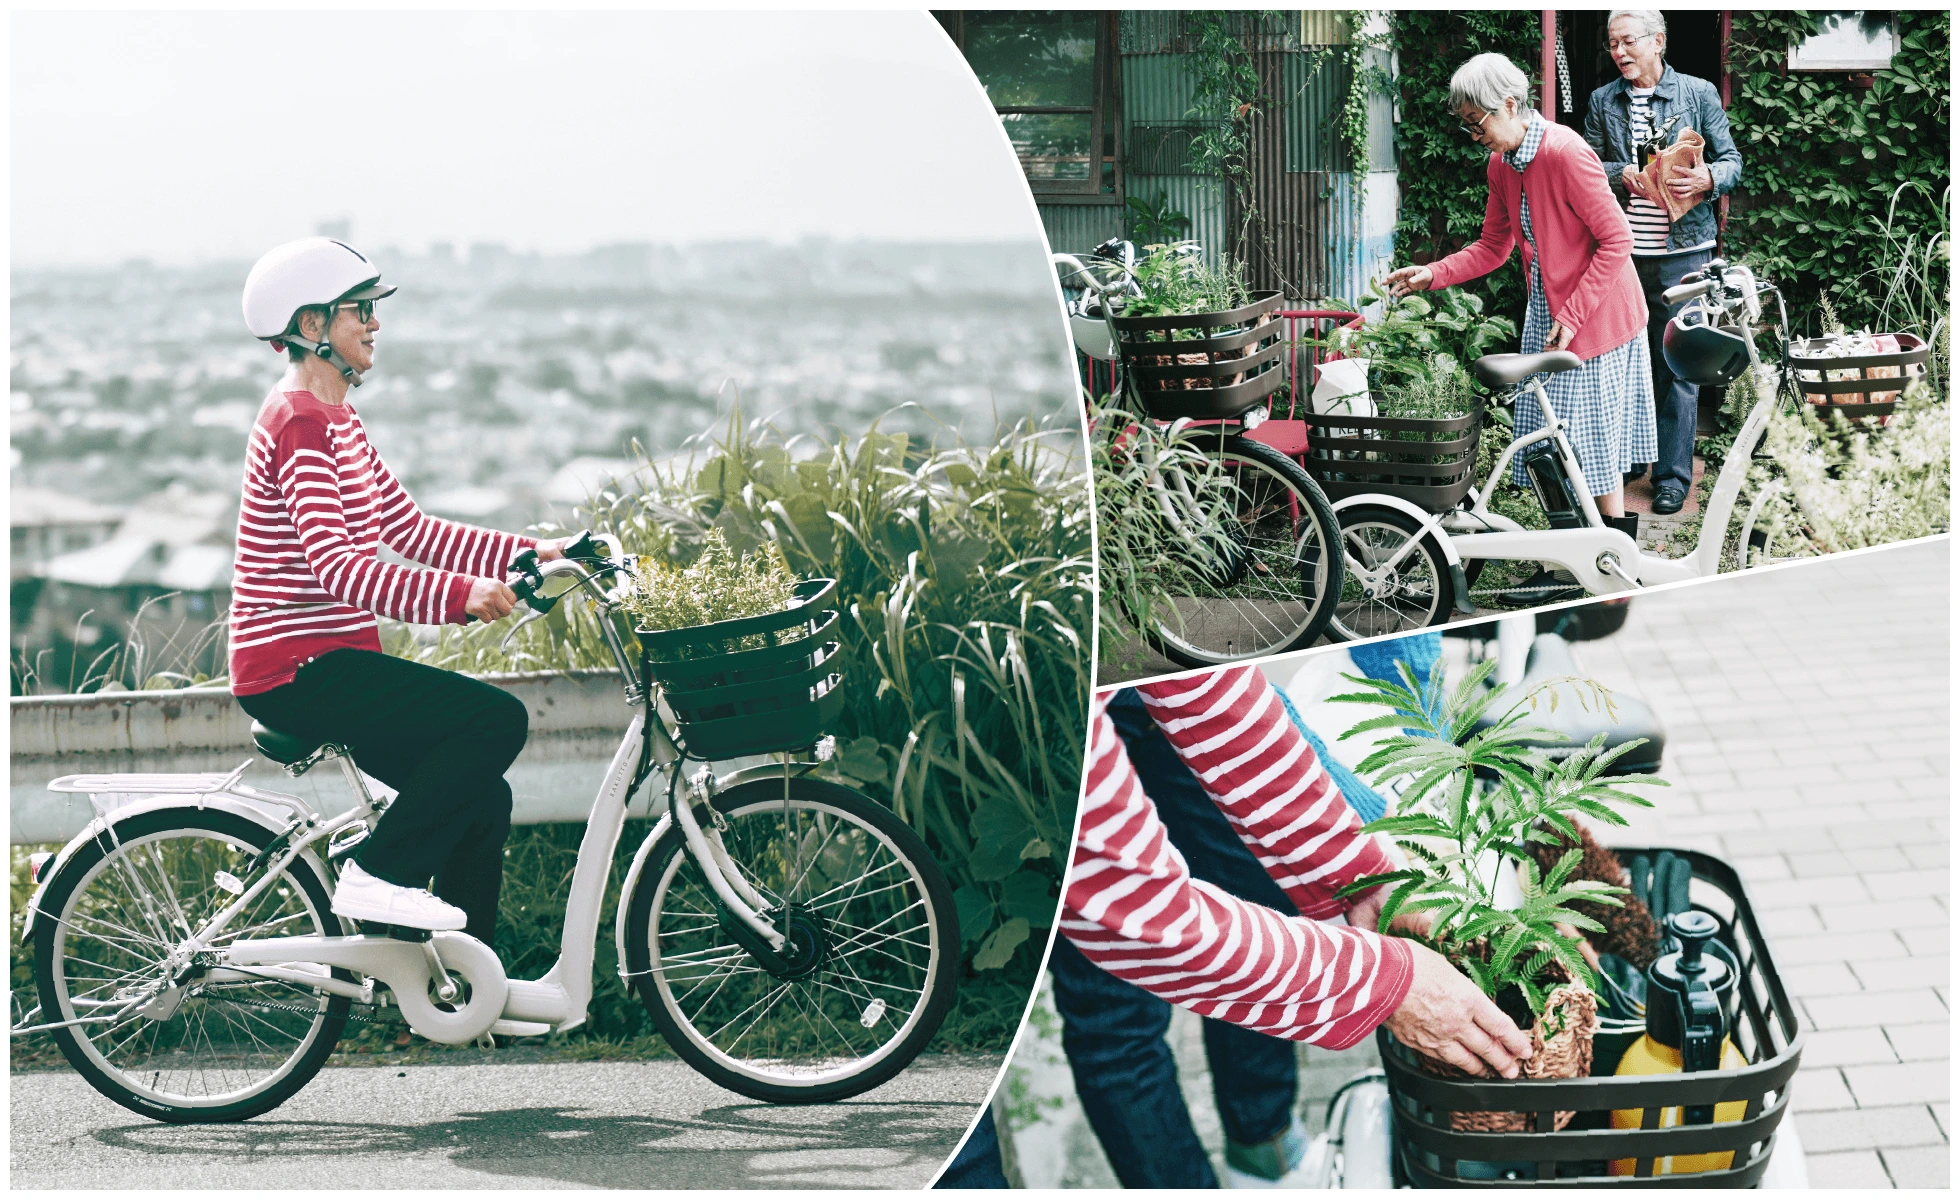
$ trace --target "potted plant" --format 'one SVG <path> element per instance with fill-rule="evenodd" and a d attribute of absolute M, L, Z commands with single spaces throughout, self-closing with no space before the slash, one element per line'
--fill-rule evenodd
<path fill-rule="evenodd" d="M 690 755 L 707 760 L 799 749 L 814 744 L 842 708 L 837 613 L 833 607 L 835 580 L 798 580 L 774 542 L 744 555 L 734 551 L 719 528 L 709 529 L 698 557 L 684 567 L 661 558 L 639 558 L 624 589 L 627 608 L 634 615 L 648 684 L 658 684 Z"/>
<path fill-rule="evenodd" d="M 1575 817 L 1624 826 L 1621 807 L 1651 805 L 1624 786 L 1656 779 L 1621 780 L 1607 775 L 1612 763 L 1642 743 L 1635 741 L 1604 751 L 1604 734 L 1582 749 L 1555 759 L 1541 748 L 1560 736 L 1528 722 L 1539 702 L 1556 709 L 1562 685 L 1575 685 L 1580 701 L 1611 707 L 1611 695 L 1593 681 L 1561 678 L 1535 686 L 1486 728 L 1477 727 L 1503 691 L 1484 687 L 1496 662 L 1485 662 L 1445 696 L 1440 659 L 1425 681 L 1402 664 L 1400 683 L 1349 676 L 1364 689 L 1333 699 L 1388 708 L 1342 734 L 1343 739 L 1390 729 L 1357 770 L 1398 799 L 1391 813 L 1363 829 L 1390 837 L 1407 859 L 1402 869 L 1357 880 L 1343 894 L 1387 887 L 1378 928 L 1421 941 L 1457 967 L 1531 1035 L 1532 1050 L 1521 1071 L 1531 1079 L 1582 1077 L 1591 1069 L 1591 1037 L 1597 1025 L 1596 977 L 1580 947 L 1581 932 L 1605 929 L 1578 905 L 1619 907 L 1625 888 L 1576 876 L 1584 853 Z M 1453 1113 L 1454 1127 L 1482 1131 L 1523 1130 L 1522 1113 Z M 1543 870 L 1532 850 L 1564 838 L 1573 845 Z M 1425 1058 L 1424 1068 L 1440 1076 L 1461 1076 L 1454 1067 Z M 1561 1128 L 1573 1114 L 1559 1113 Z"/>
<path fill-rule="evenodd" d="M 1132 272 L 1138 294 L 1126 298 L 1113 321 L 1128 377 L 1148 415 L 1162 420 L 1234 418 L 1260 403 L 1285 380 L 1281 357 L 1284 346 L 1277 317 L 1282 298 L 1277 291 L 1249 292 L 1241 270 L 1234 263 L 1216 267 L 1206 264 L 1196 242 L 1148 245 Z"/>

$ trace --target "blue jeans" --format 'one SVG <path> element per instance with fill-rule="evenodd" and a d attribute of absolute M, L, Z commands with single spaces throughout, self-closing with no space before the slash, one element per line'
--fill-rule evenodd
<path fill-rule="evenodd" d="M 1673 481 L 1685 490 L 1692 488 L 1693 451 L 1698 405 L 1698 386 L 1673 376 L 1662 351 L 1662 339 L 1667 322 L 1682 306 L 1668 306 L 1661 293 L 1679 283 L 1683 276 L 1704 266 L 1713 256 L 1709 249 L 1654 257 L 1636 256 L 1634 260 L 1645 295 L 1649 315 L 1648 332 L 1654 383 L 1658 456 L 1651 474 L 1656 490 L 1664 481 Z"/>
<path fill-rule="evenodd" d="M 961 1147 L 934 1186 L 934 1190 L 1008 1189 L 1010 1185 L 1005 1176 L 996 1124 L 990 1107 L 982 1116 L 969 1138 Z"/>
<path fill-rule="evenodd" d="M 1178 1083 L 1176 1065 L 1165 1038 L 1172 1005 L 1097 968 L 1065 939 L 1057 939 L 1048 965 L 1063 1023 L 1063 1043 L 1083 1108 L 1123 1186 L 1130 1188 L 1214 1188 L 1219 1183 L 1195 1132 Z M 1291 916 L 1299 912 L 1252 855 L 1152 721 L 1136 691 L 1125 688 L 1106 708 L 1143 786 L 1192 874 L 1241 898 Z M 1289 1129 L 1298 1090 L 1294 1044 L 1208 1018 L 1202 1029 L 1217 1108 L 1229 1140 L 1248 1145 L 1269 1141 Z"/>

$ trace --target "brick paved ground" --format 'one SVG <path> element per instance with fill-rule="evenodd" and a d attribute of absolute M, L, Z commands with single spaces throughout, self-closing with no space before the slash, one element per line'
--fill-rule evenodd
<path fill-rule="evenodd" d="M 1693 847 L 1724 857 L 1743 872 L 1779 968 L 1810 1030 L 1793 1107 L 1814 1187 L 1944 1187 L 1949 1182 L 1948 547 L 1944 540 L 1702 584 L 1639 598 L 1620 634 L 1574 648 L 1581 667 L 1610 687 L 1642 697 L 1660 712 L 1669 736 L 1663 775 L 1674 785 L 1610 843 Z M 1069 1096 L 1067 1069 L 1051 1036 L 1025 1047 L 1024 1091 L 1057 1102 L 1015 1137 L 1027 1186 L 1106 1186 L 1114 1181 Z M 1180 1011 L 1170 1035 L 1197 1128 L 1216 1159 L 1223 1151 L 1195 1018 Z M 1371 1043 L 1344 1054 L 1304 1054 L 1300 1113 L 1317 1131 L 1326 1096 L 1374 1059 Z"/>

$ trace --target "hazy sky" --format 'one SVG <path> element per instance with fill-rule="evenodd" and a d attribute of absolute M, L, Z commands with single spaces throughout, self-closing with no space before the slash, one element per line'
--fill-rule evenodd
<path fill-rule="evenodd" d="M 19 265 L 249 258 L 326 220 L 350 219 L 356 246 L 418 249 L 435 240 L 499 240 L 519 249 L 577 250 L 608 241 L 827 236 L 955 240 L 1039 237 L 1039 224 L 1014 159 L 977 85 L 935 23 L 922 12 L 792 13 L 395 13 L 316 5 L 283 13 L 16 13 L 11 17 L 12 255 Z"/>

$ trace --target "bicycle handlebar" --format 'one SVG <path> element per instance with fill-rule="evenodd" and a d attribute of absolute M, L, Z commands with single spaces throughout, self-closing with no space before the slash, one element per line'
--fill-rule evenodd
<path fill-rule="evenodd" d="M 1719 281 L 1712 279 L 1704 279 L 1696 282 L 1679 284 L 1663 291 L 1663 300 L 1670 305 L 1681 303 L 1694 298 L 1706 295 L 1717 287 Z"/>

